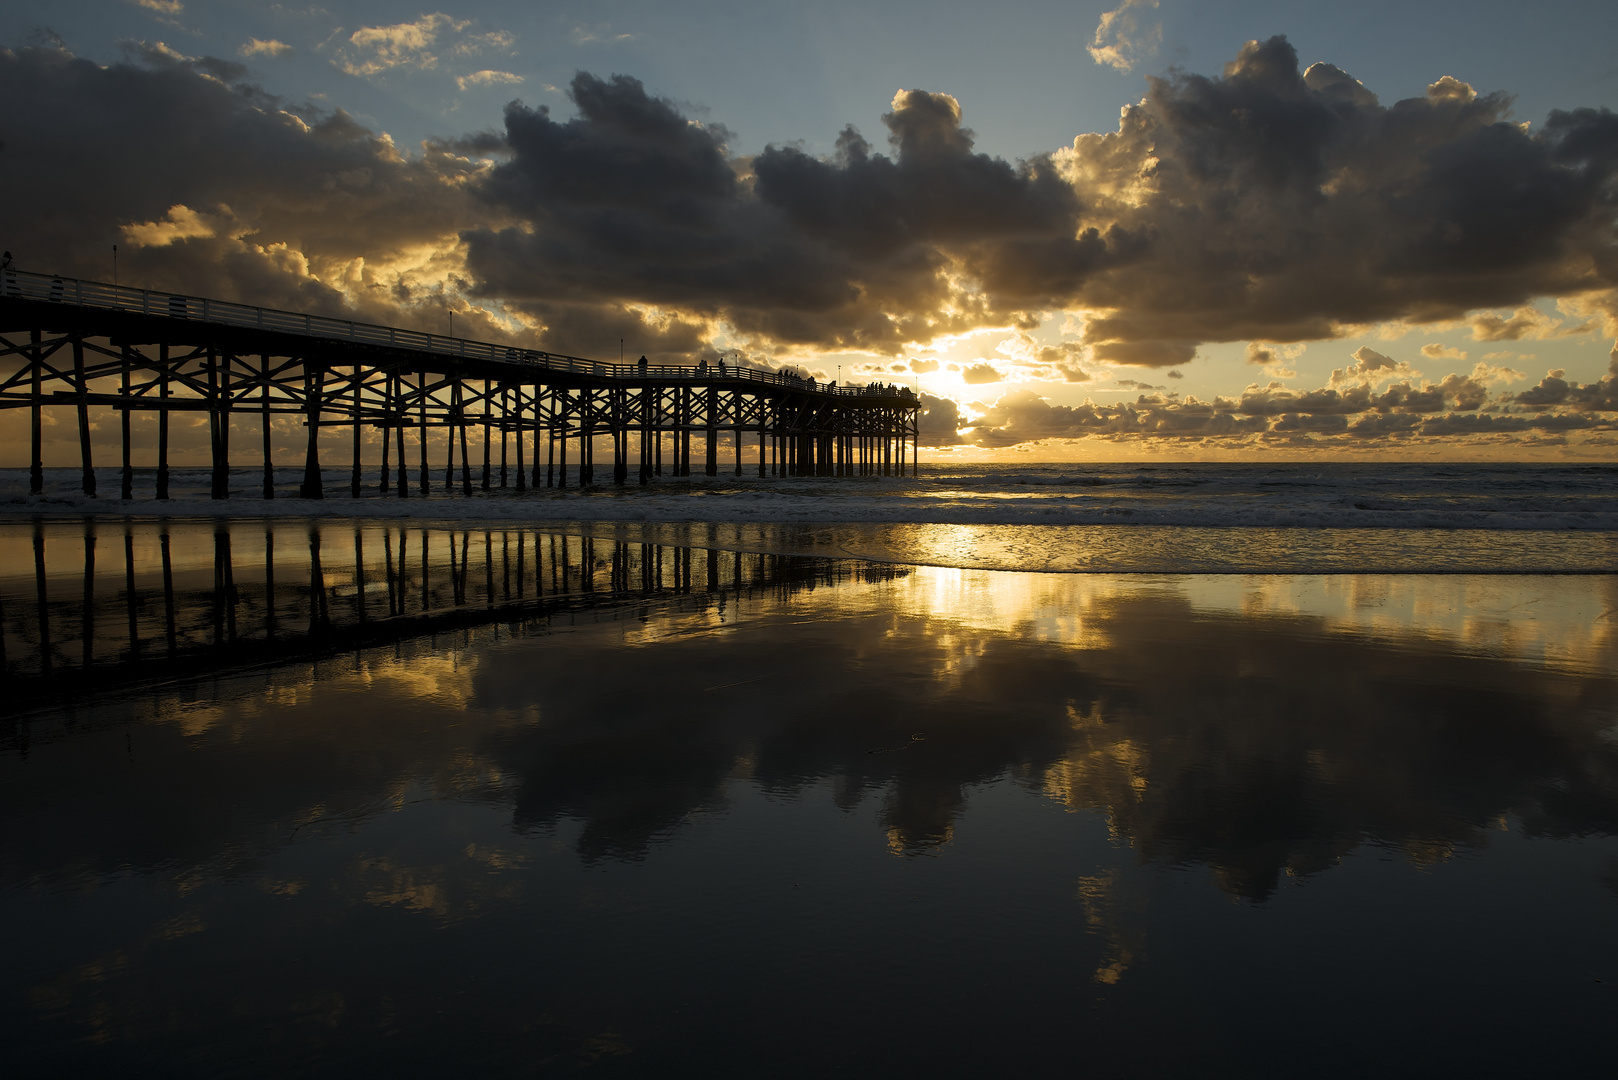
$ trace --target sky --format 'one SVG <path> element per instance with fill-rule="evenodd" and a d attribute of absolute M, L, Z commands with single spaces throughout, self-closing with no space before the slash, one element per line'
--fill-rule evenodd
<path fill-rule="evenodd" d="M 928 456 L 1062 460 L 1333 458 L 1611 460 L 1618 456 L 1618 115 L 1618 11 L 1611 4 L 1154 2 L 850 3 L 251 3 L 232 0 L 37 0 L 0 11 L 0 240 L 22 268 L 94 278 L 132 284 L 421 328 L 473 336 L 610 359 L 622 348 L 667 364 L 723 357 L 853 382 L 903 382 L 923 394 Z"/>

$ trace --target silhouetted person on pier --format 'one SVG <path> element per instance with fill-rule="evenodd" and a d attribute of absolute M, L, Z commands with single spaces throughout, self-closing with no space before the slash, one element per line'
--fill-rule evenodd
<path fill-rule="evenodd" d="M 637 366 L 643 376 L 646 372 L 648 367 L 648 360 L 646 356 L 642 355 L 637 362 Z"/>
<path fill-rule="evenodd" d="M 720 377 L 724 377 L 726 373 L 725 364 L 721 357 L 718 361 L 718 372 Z"/>
<path fill-rule="evenodd" d="M 15 294 L 16 290 L 13 275 L 13 258 L 11 252 L 5 251 L 0 258 L 0 279 L 3 283 L 4 291 L 8 294 Z"/>
<path fill-rule="evenodd" d="M 705 374 L 708 369 L 708 364 L 706 358 L 704 357 L 699 359 L 698 370 Z"/>

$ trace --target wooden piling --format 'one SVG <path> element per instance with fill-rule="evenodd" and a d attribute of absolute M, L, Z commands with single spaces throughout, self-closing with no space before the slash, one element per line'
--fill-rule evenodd
<path fill-rule="evenodd" d="M 121 411 L 121 438 L 122 462 L 120 498 L 124 501 L 132 500 L 133 494 L 132 431 L 132 411 L 128 406 L 131 393 L 132 359 L 130 347 L 126 342 L 120 348 L 121 368 L 121 379 L 120 394 L 124 401 L 124 407 Z"/>
<path fill-rule="evenodd" d="M 521 385 L 516 385 L 513 391 L 515 407 L 513 411 L 513 431 L 515 447 L 515 487 L 519 493 L 527 490 L 527 478 L 525 468 L 524 443 L 523 399 Z"/>
<path fill-rule="evenodd" d="M 457 376 L 452 378 L 450 386 L 450 406 L 446 426 L 446 465 L 443 486 L 447 493 L 453 491 L 455 438 L 454 434 L 459 422 L 461 379 Z"/>
<path fill-rule="evenodd" d="M 545 487 L 553 488 L 555 477 L 556 449 L 557 438 L 554 423 L 546 425 L 547 437 L 547 462 Z M 552 407 L 554 416 L 555 400 L 553 391 L 552 396 Z"/>
<path fill-rule="evenodd" d="M 540 486 L 540 456 L 539 441 L 542 421 L 541 412 L 543 393 L 543 386 L 535 384 L 530 398 L 533 409 L 533 460 L 531 480 L 531 486 L 537 490 Z"/>
<path fill-rule="evenodd" d="M 206 349 L 205 365 L 208 398 L 207 406 L 210 442 L 210 499 L 222 500 L 228 497 L 228 483 L 223 477 L 224 453 L 222 449 L 222 406 L 220 358 L 216 349 L 210 344 Z"/>
<path fill-rule="evenodd" d="M 566 489 L 567 485 L 567 419 L 569 396 L 567 389 L 563 389 L 558 392 L 560 399 L 558 418 L 560 429 L 557 436 L 560 442 L 559 457 L 558 487 Z"/>
<path fill-rule="evenodd" d="M 43 357 L 41 343 L 41 332 L 36 328 L 30 331 L 31 346 L 31 422 L 30 493 L 36 495 L 43 494 L 42 435 L 42 406 L 43 402 L 42 379 Z"/>
<path fill-rule="evenodd" d="M 460 450 L 462 479 L 463 497 L 472 497 L 472 485 L 467 443 L 467 424 L 465 420 L 463 403 L 457 410 L 457 416 L 458 422 L 456 426 L 460 441 Z M 458 382 L 457 387 L 457 394 L 461 393 Z"/>
<path fill-rule="evenodd" d="M 419 415 L 419 486 L 420 492 L 424 497 L 430 493 L 430 483 L 428 458 L 428 375 L 425 367 L 418 369 Z"/>
<path fill-rule="evenodd" d="M 718 431 L 717 422 L 718 400 L 718 388 L 710 385 L 706 388 L 705 417 L 705 475 L 711 477 L 717 476 L 718 448 Z"/>
<path fill-rule="evenodd" d="M 82 486 L 83 494 L 89 497 L 96 497 L 96 482 L 93 469 L 88 412 L 88 387 L 86 378 L 82 337 L 75 336 L 72 343 L 76 391 L 77 395 L 76 406 L 81 454 Z"/>
<path fill-rule="evenodd" d="M 168 455 L 169 433 L 169 410 L 165 407 L 159 407 L 159 430 L 158 463 L 155 499 L 166 501 L 169 497 L 169 474 Z M 159 389 L 160 406 L 166 406 L 171 391 L 170 382 L 169 346 L 166 342 L 159 345 L 160 384 Z"/>
<path fill-rule="evenodd" d="M 272 448 L 271 394 L 270 361 L 267 354 L 261 354 L 261 411 L 263 474 L 262 479 L 262 497 L 267 500 L 273 500 L 275 493 Z"/>
<path fill-rule="evenodd" d="M 318 443 L 319 430 L 323 391 L 324 372 L 321 366 L 306 356 L 304 360 L 305 380 L 307 439 L 304 477 L 300 492 L 302 499 L 323 500 L 323 482 L 320 469 Z"/>
<path fill-rule="evenodd" d="M 351 498 L 357 499 L 361 496 L 362 482 L 362 434 L 363 412 L 363 392 L 364 380 L 361 366 L 357 362 L 353 368 L 354 388 L 351 477 Z"/>

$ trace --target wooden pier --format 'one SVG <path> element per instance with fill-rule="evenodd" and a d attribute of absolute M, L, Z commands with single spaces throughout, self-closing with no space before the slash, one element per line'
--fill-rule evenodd
<path fill-rule="evenodd" d="M 607 363 L 524 348 L 56 276 L 7 271 L 0 283 L 0 408 L 32 410 L 31 493 L 43 493 L 43 409 L 72 409 L 77 419 L 84 495 L 97 496 L 91 444 L 91 409 L 114 410 L 122 420 L 122 499 L 132 498 L 134 462 L 130 418 L 138 410 L 158 413 L 156 498 L 169 495 L 169 417 L 175 411 L 206 412 L 211 439 L 212 497 L 229 498 L 231 417 L 249 413 L 262 421 L 263 498 L 274 498 L 271 416 L 295 413 L 308 428 L 301 497 L 323 499 L 319 438 L 322 429 L 346 426 L 352 430 L 350 495 L 358 499 L 367 489 L 366 468 L 374 469 L 374 491 L 400 498 L 458 489 L 465 496 L 494 487 L 565 487 L 606 481 L 623 486 L 633 471 L 642 485 L 659 476 L 719 475 L 723 450 L 735 475 L 840 477 L 915 475 L 920 403 L 907 387 L 844 387 L 748 367 Z M 363 461 L 366 426 L 383 432 L 377 460 Z M 443 459 L 429 462 L 429 429 L 444 429 L 445 438 L 432 440 Z M 598 478 L 596 452 L 605 445 L 611 459 Z M 472 461 L 471 433 L 481 434 L 481 462 Z M 407 461 L 406 433 L 415 431 L 415 462 Z"/>

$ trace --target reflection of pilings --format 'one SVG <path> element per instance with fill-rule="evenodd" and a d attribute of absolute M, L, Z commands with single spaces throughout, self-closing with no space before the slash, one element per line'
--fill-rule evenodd
<path fill-rule="evenodd" d="M 234 582 L 230 533 L 221 527 L 214 535 L 214 634 L 216 643 L 237 640 L 236 607 L 238 598 Z"/>
<path fill-rule="evenodd" d="M 33 538 L 37 603 L 38 637 L 40 644 L 40 664 L 43 674 L 48 675 L 52 672 L 52 650 L 51 646 L 45 558 L 45 541 L 42 527 L 36 526 Z"/>
<path fill-rule="evenodd" d="M 367 617 L 366 604 L 366 586 L 364 568 L 363 535 L 360 530 L 356 530 L 354 538 L 354 558 L 355 568 L 354 572 L 356 616 L 359 622 L 365 622 Z"/>
<path fill-rule="evenodd" d="M 388 616 L 393 617 L 400 613 L 396 593 L 397 579 L 393 562 L 392 533 L 391 528 L 384 528 L 383 535 L 385 574 L 385 583 L 387 591 L 388 607 Z"/>
<path fill-rule="evenodd" d="M 486 606 L 492 607 L 494 603 L 494 580 L 492 556 L 492 533 L 486 530 L 484 534 L 485 591 Z M 502 486 L 505 482 L 505 467 L 503 463 L 502 468 Z"/>
<path fill-rule="evenodd" d="M 138 622 L 138 596 L 136 585 L 133 531 L 126 525 L 124 533 L 124 546 L 126 581 L 125 591 L 128 629 L 129 660 L 134 661 L 139 659 L 140 645 Z M 3 667 L 3 655 L 0 655 L 0 667 Z M 0 633 L 1 640 L 4 633 Z"/>
<path fill-rule="evenodd" d="M 319 529 L 311 529 L 309 533 L 310 575 L 310 596 L 309 632 L 312 636 L 322 632 L 329 620 L 323 571 L 321 561 L 321 534 Z"/>
<path fill-rule="evenodd" d="M 82 596 L 73 612 L 50 577 L 47 559 L 61 559 L 64 550 L 48 525 L 33 531 L 37 606 L 33 613 L 9 603 L 0 614 L 10 638 L 39 645 L 21 658 L 12 650 L 4 673 L 39 697 L 72 693 L 94 684 L 218 669 L 221 664 L 245 663 L 408 638 L 445 629 L 545 618 L 558 611 L 646 608 L 650 599 L 710 610 L 723 619 L 738 597 L 755 590 L 791 591 L 823 579 L 849 580 L 852 572 L 818 560 L 756 556 L 628 541 L 558 536 L 518 530 L 487 530 L 478 544 L 467 529 L 448 534 L 443 548 L 423 529 L 419 568 L 406 565 L 413 530 L 354 528 L 352 550 L 346 540 L 328 550 L 322 540 L 331 527 L 301 529 L 307 537 L 307 587 L 277 598 L 276 533 L 286 525 L 239 537 L 228 526 L 129 523 L 118 528 L 125 542 L 122 589 L 97 585 L 95 526 L 82 531 L 83 562 L 72 556 L 59 578 L 82 574 Z M 64 622 L 83 630 L 83 662 L 71 665 L 70 682 L 59 687 L 38 681 L 68 674 L 53 647 Z M 263 537 L 264 572 L 236 585 L 234 552 Z M 367 563 L 384 565 L 385 615 L 367 601 Z M 142 620 L 143 597 L 162 587 L 163 625 Z M 139 570 L 137 551 L 153 541 L 161 554 L 161 574 Z M 354 603 L 331 602 L 352 579 Z M 703 583 L 696 582 L 694 558 L 702 550 Z M 533 592 L 527 587 L 530 549 L 533 555 Z M 472 580 L 479 581 L 480 597 L 469 597 Z"/>
<path fill-rule="evenodd" d="M 267 530 L 265 534 L 265 586 L 266 592 L 265 615 L 266 637 L 270 640 L 274 640 L 277 628 L 276 595 L 274 572 L 274 532 Z"/>
<path fill-rule="evenodd" d="M 173 580 L 170 535 L 165 531 L 160 536 L 160 545 L 165 614 L 165 632 L 167 651 L 172 655 L 177 649 L 176 607 Z"/>
<path fill-rule="evenodd" d="M 95 569 L 96 539 L 92 529 L 87 528 L 83 536 L 84 550 L 84 572 L 81 626 L 82 626 L 82 665 L 87 669 L 93 665 L 93 651 L 95 635 L 95 593 L 94 589 Z"/>

